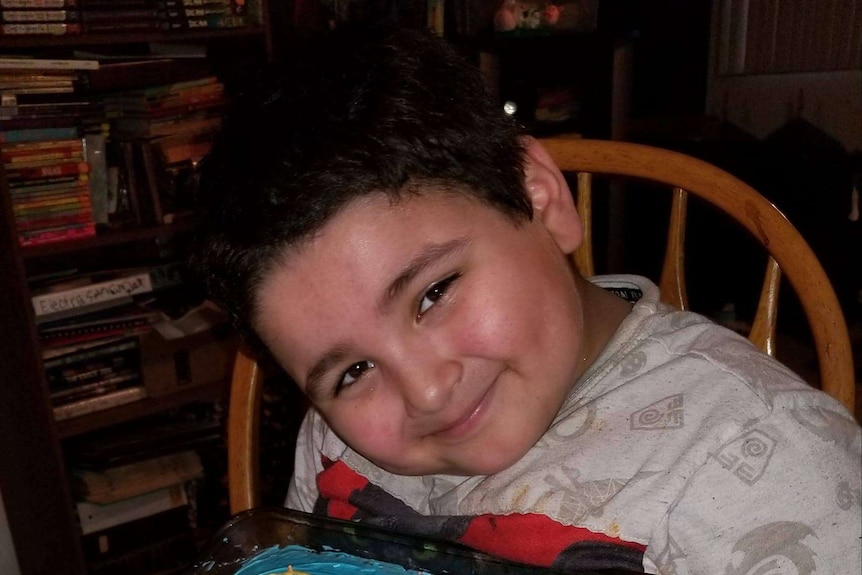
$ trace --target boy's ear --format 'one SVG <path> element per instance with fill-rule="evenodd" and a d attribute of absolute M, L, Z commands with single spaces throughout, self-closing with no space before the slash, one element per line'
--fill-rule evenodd
<path fill-rule="evenodd" d="M 563 252 L 567 254 L 573 253 L 580 245 L 583 239 L 583 226 L 574 204 L 574 199 L 565 178 L 545 148 L 534 137 L 524 137 L 525 151 L 525 188 L 532 205 L 535 219 L 542 223 L 552 236 Z"/>

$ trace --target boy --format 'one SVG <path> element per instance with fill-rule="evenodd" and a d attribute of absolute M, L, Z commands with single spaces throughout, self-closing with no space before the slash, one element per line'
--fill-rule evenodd
<path fill-rule="evenodd" d="M 697 315 L 670 309 L 658 302 L 657 288 L 643 278 L 624 276 L 584 279 L 570 267 L 568 257 L 582 240 L 582 229 L 565 179 L 538 142 L 526 136 L 488 100 L 479 73 L 431 35 L 401 31 L 365 40 L 331 38 L 265 83 L 264 96 L 238 106 L 202 172 L 202 187 L 211 205 L 196 265 L 214 299 L 224 307 L 247 340 L 267 350 L 297 383 L 313 405 L 301 428 L 288 507 L 454 540 L 508 559 L 567 570 L 604 568 L 653 573 L 859 573 L 861 567 L 860 428 L 842 407 L 734 334 Z M 614 294 L 635 294 L 633 303 Z"/>

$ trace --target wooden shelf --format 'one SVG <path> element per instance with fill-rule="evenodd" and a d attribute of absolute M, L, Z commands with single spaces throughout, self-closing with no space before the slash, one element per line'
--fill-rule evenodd
<path fill-rule="evenodd" d="M 164 413 L 168 417 L 176 408 L 199 402 L 222 402 L 230 383 L 224 373 L 181 380 L 196 383 L 162 390 L 158 384 L 168 387 L 171 380 L 157 380 L 150 391 L 156 395 L 135 402 L 60 421 L 55 421 L 33 313 L 30 280 L 74 268 L 84 273 L 117 267 L 149 266 L 184 258 L 196 224 L 193 217 L 172 224 L 98 230 L 97 236 L 51 244 L 21 247 L 4 168 L 0 166 L 0 269 L 5 295 L 0 301 L 0 365 L 0 451 L 4 456 L 0 465 L 0 489 L 21 575 L 86 575 L 89 571 L 73 502 L 64 443 L 86 433 Z M 14 56 L 56 59 L 71 58 L 74 50 L 105 55 L 103 64 L 125 55 L 148 56 L 150 43 L 205 45 L 206 58 L 175 59 L 172 74 L 181 78 L 186 68 L 229 77 L 250 63 L 273 60 L 272 28 L 267 0 L 261 0 L 262 25 L 223 29 L 203 29 L 171 32 L 143 31 L 61 36 L 0 36 L 0 51 Z M 90 82 L 78 93 L 88 95 L 127 89 L 121 67 L 104 65 L 98 74 L 85 74 Z M 140 67 L 128 73 L 134 87 L 174 82 L 155 64 L 145 74 Z M 158 358 L 141 357 L 151 368 Z M 203 361 L 212 362 L 211 354 L 203 354 Z M 283 22 L 277 29 L 289 29 Z"/>
<path fill-rule="evenodd" d="M 263 26 L 255 25 L 235 28 L 194 30 L 179 32 L 138 32 L 103 34 L 79 34 L 55 36 L 40 36 L 28 35 L 0 37 L 0 48 L 40 48 L 124 44 L 154 42 L 200 42 L 213 39 L 226 38 L 265 36 L 265 30 Z"/>
<path fill-rule="evenodd" d="M 182 222 L 168 225 L 121 229 L 122 230 L 107 230 L 92 237 L 41 245 L 25 247 L 21 248 L 21 254 L 25 260 L 57 255 L 77 253 L 83 250 L 95 249 L 149 240 L 157 241 L 167 239 L 182 233 L 192 230 L 194 226 L 194 222 Z"/>
<path fill-rule="evenodd" d="M 223 381 L 214 383 L 198 385 L 179 389 L 174 393 L 145 399 L 119 406 L 64 420 L 57 421 L 55 425 L 59 438 L 66 438 L 127 421 L 150 415 L 197 401 L 219 400 L 226 391 L 229 382 Z"/>

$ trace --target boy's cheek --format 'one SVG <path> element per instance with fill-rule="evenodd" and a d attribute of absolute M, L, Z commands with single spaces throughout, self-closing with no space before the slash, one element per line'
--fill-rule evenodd
<path fill-rule="evenodd" d="M 371 459 L 387 452 L 397 450 L 402 440 L 399 434 L 402 421 L 401 416 L 389 405 L 370 402 L 364 402 L 362 406 L 355 406 L 344 408 L 332 414 L 328 418 L 333 429 L 342 439 L 360 452 L 365 452 Z"/>

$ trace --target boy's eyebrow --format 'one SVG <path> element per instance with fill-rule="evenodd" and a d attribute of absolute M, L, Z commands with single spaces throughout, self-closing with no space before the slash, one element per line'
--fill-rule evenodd
<path fill-rule="evenodd" d="M 469 244 L 468 238 L 457 238 L 444 243 L 428 245 L 415 255 L 389 285 L 378 302 L 378 309 L 384 314 L 391 304 L 400 294 L 409 283 L 426 268 L 435 262 L 462 250 Z"/>
<path fill-rule="evenodd" d="M 317 361 L 307 373 L 305 392 L 308 397 L 313 400 L 322 398 L 324 396 L 323 381 L 322 376 L 334 366 L 342 362 L 348 351 L 343 346 L 337 346 L 328 351 L 323 357 Z"/>

